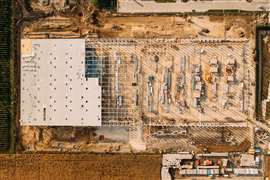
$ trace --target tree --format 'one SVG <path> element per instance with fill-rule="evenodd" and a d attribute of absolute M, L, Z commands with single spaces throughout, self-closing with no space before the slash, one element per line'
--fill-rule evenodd
<path fill-rule="evenodd" d="M 100 1 L 98 0 L 90 0 L 91 4 L 93 4 L 95 6 L 99 6 L 100 5 Z"/>

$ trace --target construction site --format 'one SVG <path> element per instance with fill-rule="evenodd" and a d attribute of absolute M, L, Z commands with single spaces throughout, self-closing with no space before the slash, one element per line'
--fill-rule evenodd
<path fill-rule="evenodd" d="M 159 17 L 149 17 L 148 21 L 140 17 L 118 17 L 100 20 L 104 23 L 96 34 L 91 33 L 86 37 L 78 33 L 71 34 L 76 38 L 85 38 L 85 75 L 90 78 L 98 78 L 102 90 L 101 97 L 101 126 L 106 127 L 119 127 L 127 130 L 129 140 L 122 145 L 125 152 L 131 144 L 131 150 L 141 150 L 150 152 L 171 149 L 177 151 L 180 147 L 187 151 L 194 150 L 201 151 L 205 145 L 215 142 L 217 146 L 224 144 L 231 146 L 237 146 L 243 142 L 248 142 L 248 147 L 253 144 L 253 130 L 247 120 L 255 118 L 255 88 L 256 84 L 254 54 L 254 41 L 250 38 L 252 29 L 244 27 L 246 21 L 254 17 L 238 17 L 237 25 L 230 24 L 229 17 L 215 17 L 214 23 L 219 29 L 211 29 L 207 22 L 212 22 L 213 17 L 199 16 L 186 18 L 178 17 Z M 67 18 L 50 18 L 28 25 L 22 33 L 24 39 L 46 39 L 55 35 L 57 27 L 67 23 Z M 149 34 L 152 30 L 161 19 L 171 20 L 171 26 L 176 29 L 187 23 L 190 30 L 182 30 L 182 37 L 175 34 L 167 35 Z M 40 128 L 48 137 L 53 136 L 56 127 L 35 127 L 21 126 L 22 142 L 35 140 L 39 143 L 39 138 L 34 134 L 40 134 Z M 205 22 L 209 32 L 206 37 L 196 34 L 202 27 L 196 22 Z M 117 30 L 111 30 L 113 36 L 117 32 L 119 37 L 105 37 L 107 33 L 105 29 L 109 26 L 108 21 L 114 25 Z M 148 28 L 149 35 L 136 37 L 138 32 L 144 28 L 137 27 L 151 23 Z M 141 20 L 144 24 L 132 24 L 132 21 L 123 22 L 125 18 Z M 53 38 L 69 39 L 71 37 L 62 32 L 61 36 Z M 83 142 L 79 141 L 79 146 L 94 146 L 85 142 L 85 138 Z M 29 139 L 29 132 L 33 131 L 33 140 Z M 129 31 L 128 28 L 135 29 L 134 33 Z M 49 146 L 45 150 L 55 149 Z M 26 146 L 34 147 L 27 142 Z M 73 135 L 79 130 L 74 129 Z M 127 27 L 125 30 L 119 26 Z M 191 34 L 187 37 L 186 32 Z M 225 29 L 230 25 L 229 30 Z M 93 36 L 102 36 L 98 38 Z M 100 137 L 91 137 L 97 139 Z"/>
<path fill-rule="evenodd" d="M 117 2 L 117 10 L 99 9 L 88 1 L 23 1 L 17 0 L 16 4 L 18 12 L 15 17 L 18 28 L 16 32 L 15 77 L 16 103 L 15 107 L 16 131 L 16 152 L 25 153 L 47 152 L 82 153 L 133 153 L 176 154 L 186 152 L 183 161 L 175 162 L 173 158 L 179 159 L 177 155 L 168 158 L 168 162 L 161 162 L 166 177 L 171 167 L 177 168 L 177 178 L 183 179 L 187 176 L 199 176 L 198 169 L 210 169 L 200 171 L 202 175 L 253 175 L 261 177 L 264 172 L 261 152 L 255 151 L 259 147 L 270 152 L 269 113 L 268 103 L 270 98 L 269 78 L 259 72 L 267 74 L 270 38 L 268 29 L 259 37 L 263 51 L 258 51 L 258 26 L 269 24 L 269 10 L 256 7 L 256 12 L 194 12 L 178 13 L 172 12 L 157 14 L 151 14 L 147 8 L 152 2 L 139 2 L 140 9 L 129 11 L 129 4 L 123 1 Z M 253 8 L 247 4 L 246 9 Z M 163 160 L 167 158 L 163 154 Z"/>

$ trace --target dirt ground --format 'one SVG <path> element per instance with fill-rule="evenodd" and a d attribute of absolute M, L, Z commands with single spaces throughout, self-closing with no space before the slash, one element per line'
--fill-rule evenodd
<path fill-rule="evenodd" d="M 268 90 L 269 82 L 266 81 L 269 80 L 270 76 L 270 59 L 269 61 L 270 55 L 270 36 L 266 36 L 264 39 L 263 55 L 264 57 L 262 63 L 263 63 L 262 67 L 263 65 L 263 91 L 262 98 L 265 99 L 267 98 L 268 94 Z"/>
<path fill-rule="evenodd" d="M 262 77 L 262 99 L 267 99 L 268 93 L 269 84 L 270 74 L 270 36 L 266 36 L 264 39 L 263 56 L 262 67 L 263 67 L 262 71 L 263 76 Z M 269 119 L 270 115 L 269 109 L 266 113 L 266 119 Z M 270 121 L 270 120 L 268 120 L 268 124 Z"/>
<path fill-rule="evenodd" d="M 235 177 L 231 177 L 228 179 L 233 180 L 262 180 L 262 177 L 255 177 L 257 176 L 253 177 L 241 176 L 237 176 Z M 176 179 L 177 180 L 199 180 L 212 179 L 208 177 L 185 177 Z M 229 178 L 225 177 L 217 177 L 214 179 L 221 180 L 226 180 Z"/>
<path fill-rule="evenodd" d="M 27 154 L 5 155 L 1 154 L 0 157 L 0 179 L 11 180 L 72 180 L 76 179 L 81 180 L 127 180 L 125 179 L 134 180 L 156 180 L 160 179 L 160 172 L 161 156 L 157 155 L 147 155 L 103 154 L 104 155 L 98 154 Z"/>
<path fill-rule="evenodd" d="M 258 19 L 254 16 L 189 16 L 185 17 L 167 16 L 131 16 L 125 17 L 103 16 L 100 17 L 98 26 L 90 25 L 85 19 L 76 17 L 70 17 L 54 16 L 52 17 L 37 21 L 26 26 L 23 31 L 23 36 L 33 38 L 45 38 L 52 37 L 50 38 L 71 37 L 86 36 L 95 33 L 101 37 L 125 37 L 148 38 L 160 37 L 181 38 L 190 38 L 205 37 L 220 38 L 224 37 L 231 38 L 235 38 L 244 37 L 249 38 L 254 36 L 255 24 Z M 209 33 L 203 33 L 201 29 L 208 29 Z"/>
<path fill-rule="evenodd" d="M 194 38 L 199 36 L 216 37 L 220 38 L 225 36 L 232 38 L 237 38 L 242 36 L 249 37 L 252 35 L 253 28 L 251 24 L 255 19 L 254 17 L 250 16 L 243 17 L 239 16 L 233 17 L 228 16 L 222 17 L 212 16 L 214 17 L 204 16 L 190 16 L 186 17 L 164 16 L 158 16 L 136 17 L 107 17 L 103 19 L 101 25 L 99 29 L 99 35 L 103 37 L 158 37 L 164 36 L 167 37 L 190 38 Z M 206 34 L 198 34 L 203 28 L 207 28 L 210 32 Z"/>
<path fill-rule="evenodd" d="M 266 156 L 265 161 L 265 177 L 266 177 L 270 178 L 270 156 Z"/>

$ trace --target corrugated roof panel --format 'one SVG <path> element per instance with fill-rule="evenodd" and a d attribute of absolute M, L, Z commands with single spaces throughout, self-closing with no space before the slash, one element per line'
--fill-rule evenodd
<path fill-rule="evenodd" d="M 34 39 L 32 40 L 22 40 L 22 44 L 24 51 L 22 51 L 21 64 L 21 125 L 46 126 L 101 126 L 101 88 L 98 83 L 98 78 L 85 78 L 85 39 Z"/>

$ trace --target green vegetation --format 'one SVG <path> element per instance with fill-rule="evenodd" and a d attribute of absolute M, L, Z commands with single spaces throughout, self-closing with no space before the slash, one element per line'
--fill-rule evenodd
<path fill-rule="evenodd" d="M 116 0 L 90 0 L 91 3 L 95 6 L 99 8 L 103 8 L 108 9 L 113 8 L 116 4 Z"/>
<path fill-rule="evenodd" d="M 95 6 L 99 6 L 100 0 L 90 0 L 91 3 Z"/>
<path fill-rule="evenodd" d="M 10 40 L 11 42 L 11 5 L 12 1 L 10 0 L 0 0 L 0 56 L 0 150 L 1 152 L 5 152 L 9 150 L 10 146 L 10 133 L 9 129 L 10 129 L 11 114 L 10 107 L 11 102 L 10 93 L 10 54 L 11 48 L 10 50 L 11 45 Z"/>

